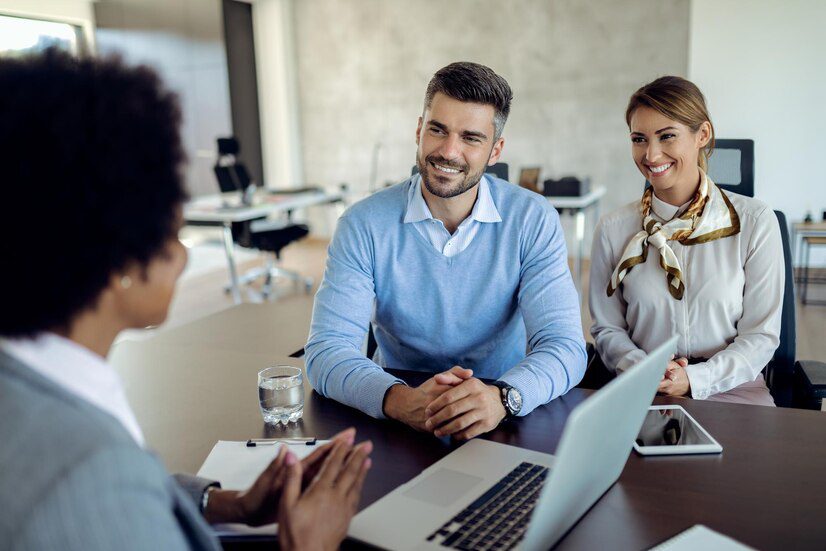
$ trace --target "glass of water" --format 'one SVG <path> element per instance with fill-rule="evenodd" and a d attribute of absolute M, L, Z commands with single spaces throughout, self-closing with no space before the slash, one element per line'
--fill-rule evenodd
<path fill-rule="evenodd" d="M 302 373 L 300 368 L 289 366 L 279 365 L 264 369 L 258 373 L 258 382 L 259 402 L 262 415 L 266 423 L 276 425 L 282 424 L 286 426 L 289 423 L 298 421 L 303 416 L 304 396 L 304 390 Z"/>

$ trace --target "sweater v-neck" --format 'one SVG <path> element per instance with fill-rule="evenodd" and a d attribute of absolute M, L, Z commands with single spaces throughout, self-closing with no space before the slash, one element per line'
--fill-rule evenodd
<path fill-rule="evenodd" d="M 478 248 L 477 243 L 483 238 L 482 231 L 486 225 L 494 223 L 478 222 L 483 225 L 478 229 L 477 233 L 468 245 L 463 249 L 457 253 L 451 256 L 446 256 L 441 252 L 436 250 L 432 243 L 415 227 L 415 223 L 403 223 L 407 231 L 415 235 L 415 239 L 417 243 L 427 249 L 429 253 L 438 257 L 450 267 L 459 257 L 465 256 L 468 251 L 475 247 Z"/>

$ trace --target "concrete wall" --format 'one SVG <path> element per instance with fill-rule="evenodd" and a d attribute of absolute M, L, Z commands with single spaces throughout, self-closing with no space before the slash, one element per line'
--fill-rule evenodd
<path fill-rule="evenodd" d="M 573 174 L 592 177 L 594 184 L 608 187 L 603 212 L 641 195 L 642 178 L 631 160 L 624 109 L 629 96 L 637 87 L 663 74 L 686 75 L 689 28 L 689 0 L 509 0 L 506 4 L 498 0 L 302 0 L 293 3 L 304 174 L 308 182 L 330 185 L 348 181 L 356 190 L 406 178 L 415 159 L 414 133 L 427 83 L 434 72 L 451 61 L 468 60 L 487 64 L 508 80 L 515 94 L 511 116 L 505 130 L 506 144 L 502 161 L 510 163 L 513 180 L 522 166 L 542 166 L 542 178 Z M 378 163 L 375 177 L 371 177 L 371 161 L 378 148 Z"/>
<path fill-rule="evenodd" d="M 189 160 L 186 176 L 188 188 L 195 195 L 217 192 L 217 186 L 212 169 L 216 154 L 215 137 L 232 135 L 228 77 L 224 45 L 221 0 L 107 0 L 95 3 L 98 51 L 103 54 L 120 52 L 129 63 L 145 63 L 157 69 L 168 86 L 179 94 L 183 113 L 182 137 Z"/>
<path fill-rule="evenodd" d="M 779 3 L 768 0 L 693 0 L 691 8 L 692 19 L 689 60 L 689 75 L 706 95 L 718 136 L 755 139 L 755 194 L 774 208 L 785 212 L 790 221 L 800 221 L 808 211 L 819 219 L 826 206 L 826 178 L 816 166 L 826 150 L 826 111 L 823 107 L 826 87 L 826 32 L 826 4 L 821 0 L 795 0 Z M 812 255 L 816 264 L 826 267 L 826 254 Z"/>

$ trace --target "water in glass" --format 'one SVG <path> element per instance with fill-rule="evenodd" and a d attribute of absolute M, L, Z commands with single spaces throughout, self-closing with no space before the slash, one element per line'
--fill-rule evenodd
<path fill-rule="evenodd" d="M 288 366 L 276 366 L 264 370 L 259 373 L 258 382 L 259 400 L 261 412 L 265 422 L 276 425 L 281 424 L 286 425 L 301 418 L 303 414 L 304 394 L 303 379 L 299 368 Z"/>

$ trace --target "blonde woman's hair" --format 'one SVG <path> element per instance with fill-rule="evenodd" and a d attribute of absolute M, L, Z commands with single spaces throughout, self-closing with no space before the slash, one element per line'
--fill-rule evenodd
<path fill-rule="evenodd" d="M 698 158 L 698 164 L 703 171 L 707 171 L 708 157 L 712 154 L 715 143 L 714 128 L 709 115 L 704 96 L 697 86 L 688 80 L 675 76 L 663 76 L 643 86 L 631 96 L 626 111 L 626 121 L 630 129 L 630 120 L 635 110 L 642 106 L 648 107 L 660 113 L 670 119 L 675 120 L 687 126 L 695 133 L 699 130 L 703 122 L 708 122 L 711 126 L 711 135 L 709 141 L 700 151 Z"/>

